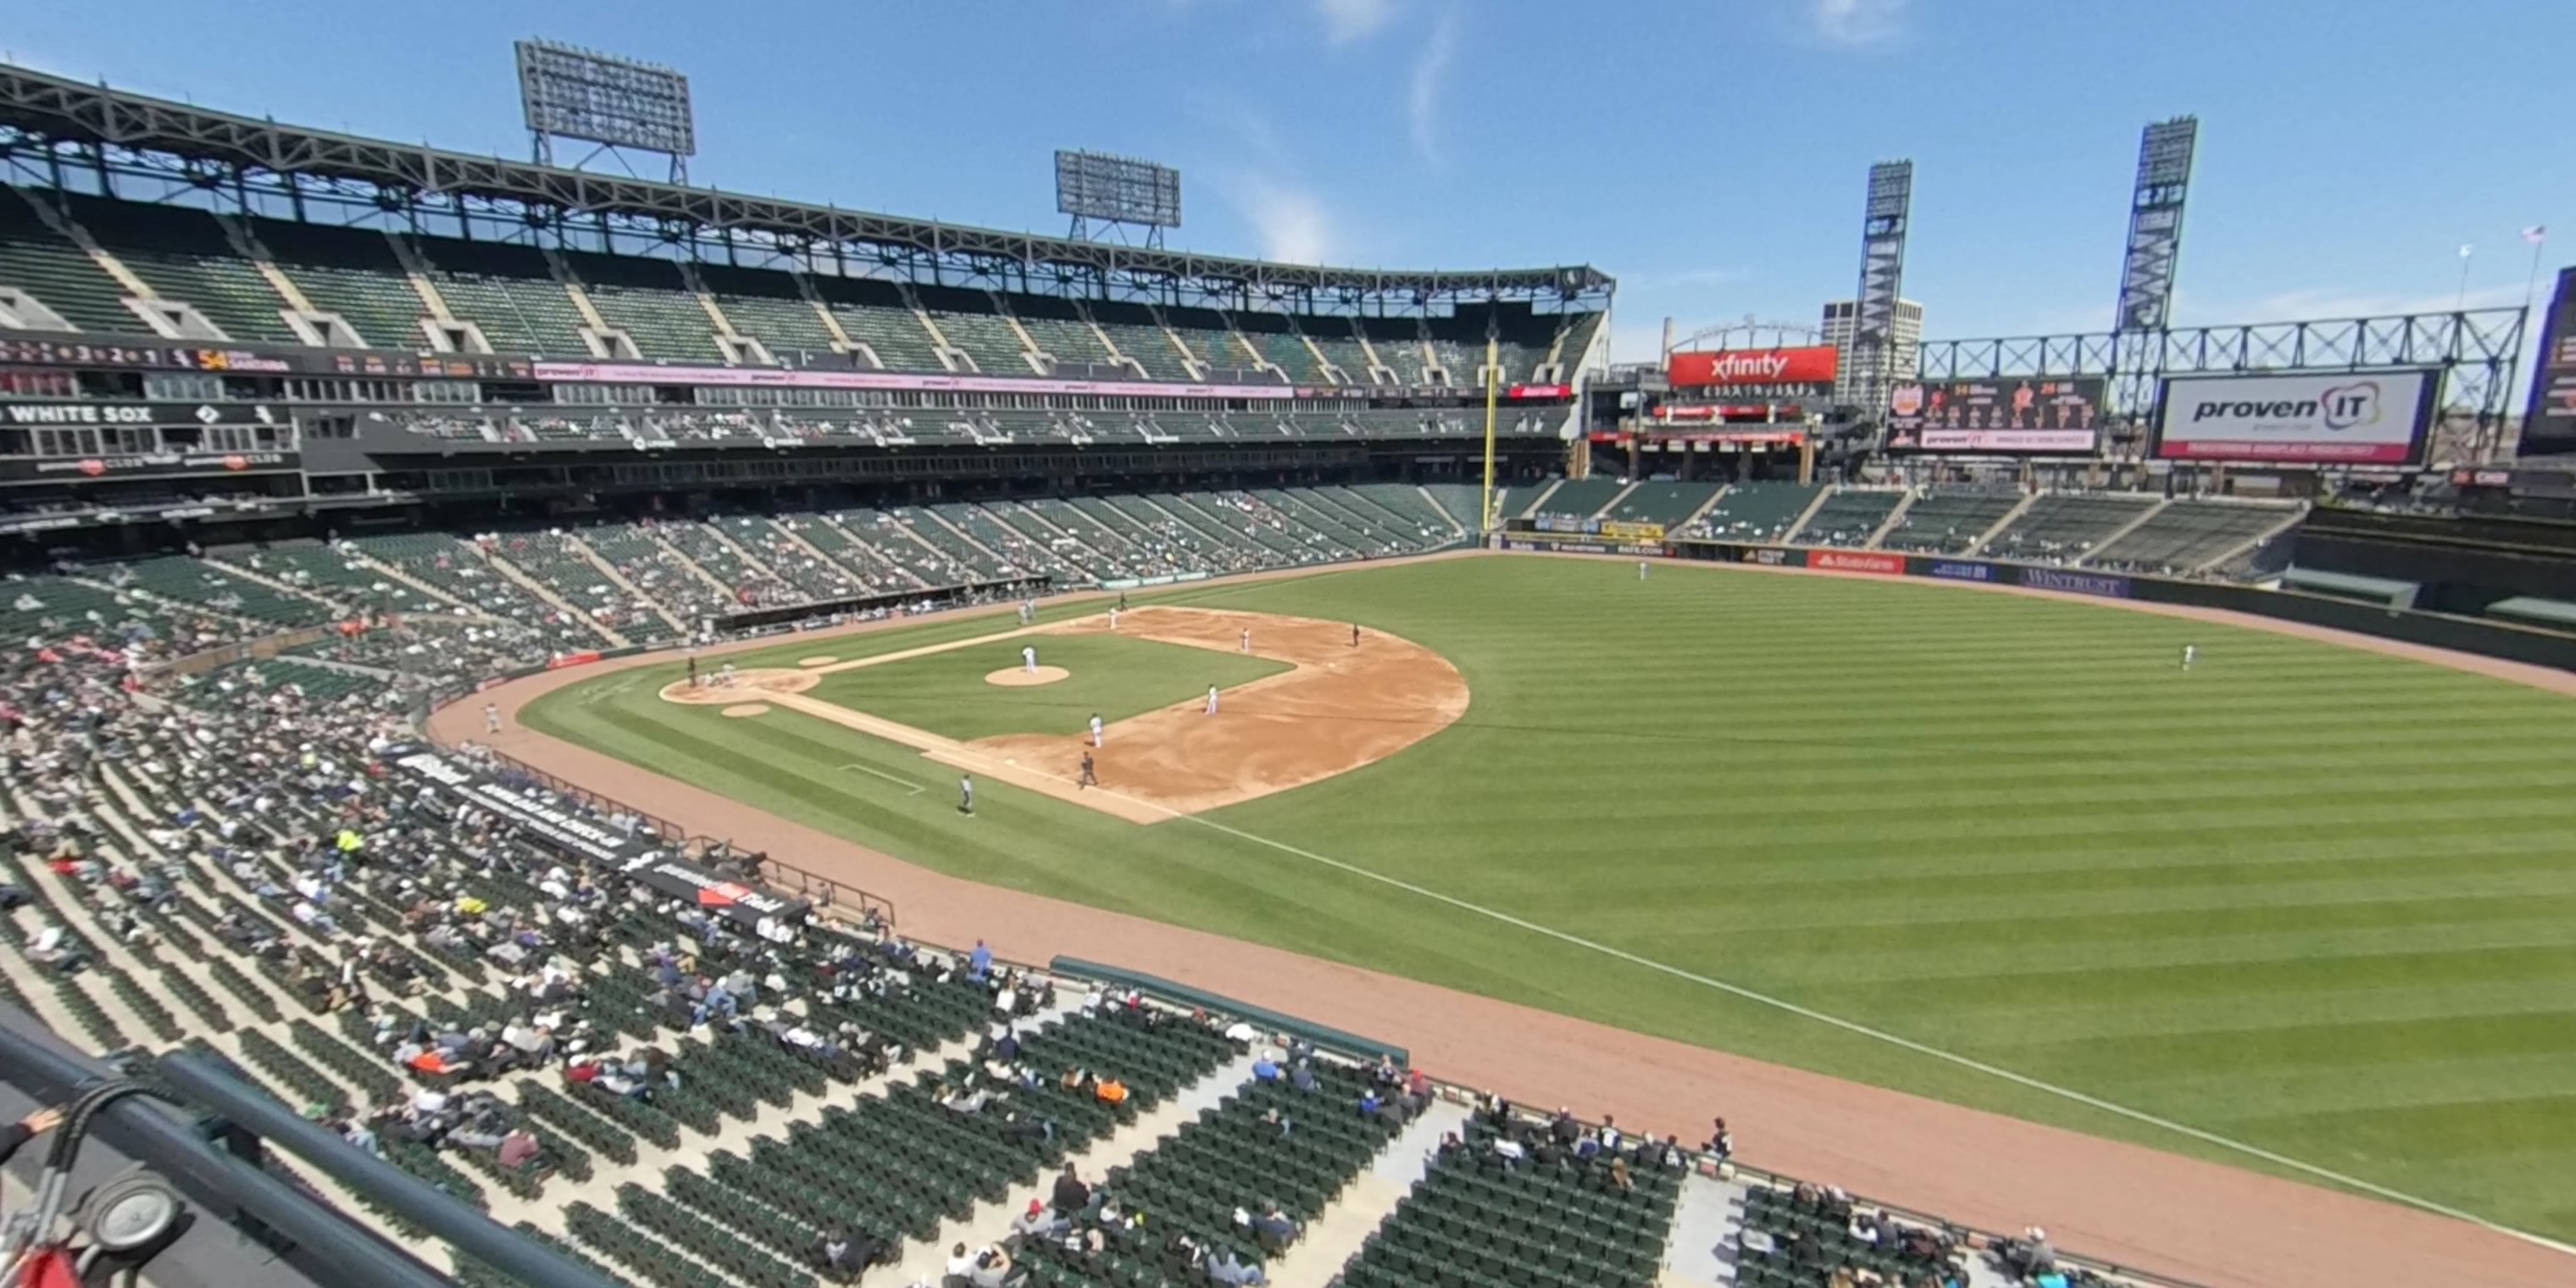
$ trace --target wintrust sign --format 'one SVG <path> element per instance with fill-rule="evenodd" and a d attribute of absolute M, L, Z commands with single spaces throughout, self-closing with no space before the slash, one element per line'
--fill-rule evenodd
<path fill-rule="evenodd" d="M 1837 372 L 1837 350 L 1828 345 L 1746 350 L 1680 351 L 1669 355 L 1667 377 L 1674 387 L 1731 387 L 1785 385 L 1831 385 Z"/>
<path fill-rule="evenodd" d="M 2166 380 L 2159 405 L 2155 454 L 2158 458 L 2285 463 L 2401 465 L 2418 462 L 2436 402 L 2437 370 L 2411 369 L 2387 372 L 2177 378 Z"/>

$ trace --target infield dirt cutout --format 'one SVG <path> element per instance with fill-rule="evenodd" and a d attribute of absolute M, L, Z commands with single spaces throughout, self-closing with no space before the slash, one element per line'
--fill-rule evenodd
<path fill-rule="evenodd" d="M 1222 652 L 1238 652 L 1243 631 L 1251 631 L 1250 655 L 1291 665 L 1289 670 L 1220 691 L 1220 713 L 1209 717 L 1198 697 L 1105 725 L 1103 747 L 1093 752 L 1100 788 L 1076 787 L 1087 731 L 1079 729 L 957 740 L 821 700 L 808 693 L 823 675 L 1032 635 L 1109 634 L 1106 614 L 802 669 L 745 669 L 731 685 L 674 683 L 660 690 L 664 700 L 697 706 L 762 701 L 921 750 L 927 759 L 1145 825 L 1204 812 L 1327 779 L 1391 756 L 1455 723 L 1470 705 L 1465 680 L 1449 661 L 1419 643 L 1369 630 L 1353 645 L 1350 623 L 1217 609 L 1149 606 L 1122 613 L 1117 635 Z M 983 677 L 996 685 L 1044 684 L 1067 675 L 1063 668 L 1041 667 L 1035 677 L 1011 667 Z"/>

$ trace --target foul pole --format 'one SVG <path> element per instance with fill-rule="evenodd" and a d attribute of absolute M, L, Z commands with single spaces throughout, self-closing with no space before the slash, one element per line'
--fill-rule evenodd
<path fill-rule="evenodd" d="M 1480 542 L 1488 538 L 1495 526 L 1494 503 L 1495 447 L 1499 365 L 1498 340 L 1489 336 L 1485 362 L 1486 384 L 1482 492 L 1480 503 L 1480 527 L 1477 536 Z"/>

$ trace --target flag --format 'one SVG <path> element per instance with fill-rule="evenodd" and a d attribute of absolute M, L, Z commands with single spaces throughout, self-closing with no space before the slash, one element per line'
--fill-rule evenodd
<path fill-rule="evenodd" d="M 2533 225 L 2522 230 L 2521 236 L 2524 241 L 2537 245 L 2545 241 L 2547 230 L 2545 225 Z"/>

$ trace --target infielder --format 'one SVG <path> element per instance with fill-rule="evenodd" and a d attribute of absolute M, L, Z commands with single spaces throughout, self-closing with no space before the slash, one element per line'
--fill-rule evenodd
<path fill-rule="evenodd" d="M 1218 713 L 1219 705 L 1219 691 L 1217 686 L 1211 685 L 1207 692 L 1205 702 L 1205 715 L 1212 716 Z"/>
<path fill-rule="evenodd" d="M 502 723 L 500 715 L 495 704 L 487 702 L 483 710 L 487 734 L 496 734 L 501 731 Z"/>
<path fill-rule="evenodd" d="M 1108 624 L 1111 631 L 1117 631 L 1120 612 L 1118 607 L 1113 606 L 1108 613 Z"/>
<path fill-rule="evenodd" d="M 1096 749 L 1103 746 L 1103 723 L 1100 717 L 1094 712 L 1089 720 L 1090 746 Z"/>
<path fill-rule="evenodd" d="M 2190 671 L 2196 659 L 2196 646 L 2187 644 L 2183 647 L 2181 659 L 2181 669 L 2185 672 Z"/>
<path fill-rule="evenodd" d="M 1078 789 L 1098 786 L 1093 755 L 1088 749 L 1081 754 L 1080 767 L 1080 774 L 1077 785 Z"/>
<path fill-rule="evenodd" d="M 1036 651 L 1034 646 L 1024 646 L 1022 652 L 1024 673 L 1035 675 L 1037 670 Z"/>
<path fill-rule="evenodd" d="M 734 686 L 736 681 L 736 668 L 731 662 L 727 662 L 722 665 L 719 682 L 722 687 L 730 688 Z"/>
<path fill-rule="evenodd" d="M 974 786 L 971 773 L 961 775 L 959 787 L 960 794 L 959 812 L 965 815 L 972 816 L 974 812 Z"/>
<path fill-rule="evenodd" d="M 1351 647 L 1355 649 L 1360 646 L 1361 628 L 1357 623 L 1351 623 Z"/>
<path fill-rule="evenodd" d="M 1248 627 L 1241 632 L 1239 639 L 1239 653 L 1249 654 L 1250 634 Z"/>

